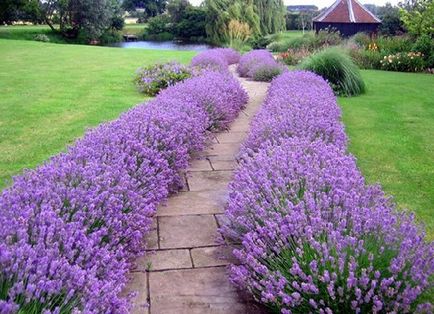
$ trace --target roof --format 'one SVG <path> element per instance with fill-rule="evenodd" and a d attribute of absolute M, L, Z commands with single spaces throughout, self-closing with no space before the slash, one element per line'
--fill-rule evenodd
<path fill-rule="evenodd" d="M 325 11 L 313 19 L 314 22 L 337 23 L 381 23 L 381 20 L 379 19 L 361 4 L 356 0 L 337 0 L 334 4 Z"/>

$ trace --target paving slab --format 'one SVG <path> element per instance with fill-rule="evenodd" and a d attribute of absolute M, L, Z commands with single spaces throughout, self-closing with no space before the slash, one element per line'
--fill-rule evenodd
<path fill-rule="evenodd" d="M 204 191 L 208 190 L 221 191 L 227 188 L 228 185 L 232 178 L 232 171 L 202 171 L 198 172 L 194 172 L 188 173 L 187 178 L 190 191 Z"/>
<path fill-rule="evenodd" d="M 215 144 L 209 149 L 207 151 L 209 155 L 231 155 L 236 156 L 239 152 L 241 146 L 240 142 L 233 142 L 231 143 L 221 143 Z"/>
<path fill-rule="evenodd" d="M 232 314 L 255 313 L 255 307 L 244 300 L 234 287 L 228 280 L 225 267 L 215 267 L 211 268 L 202 268 L 187 270 L 179 270 L 150 273 L 151 309 L 151 314 Z"/>
<path fill-rule="evenodd" d="M 216 160 L 211 162 L 211 167 L 212 165 L 213 170 L 219 171 L 220 170 L 232 170 L 237 169 L 238 165 L 239 164 L 235 161 L 229 160 L 231 161 L 225 160 Z"/>
<path fill-rule="evenodd" d="M 137 259 L 136 264 L 136 269 L 143 272 L 146 271 L 153 271 L 173 269 L 191 268 L 193 267 L 191 259 L 189 249 L 174 249 L 172 250 L 158 250 L 153 252 L 149 252 L 144 256 Z"/>
<path fill-rule="evenodd" d="M 157 224 L 157 220 L 158 219 L 154 218 L 152 224 L 150 232 L 146 235 L 145 242 L 145 246 L 147 250 L 151 250 L 158 249 L 158 235 Z"/>
<path fill-rule="evenodd" d="M 147 274 L 139 272 L 134 272 L 129 274 L 128 275 L 128 284 L 126 288 L 122 292 L 122 296 L 126 297 L 130 293 L 134 294 L 131 300 L 132 308 L 130 314 L 148 314 L 149 312 L 148 292 L 147 281 Z"/>
<path fill-rule="evenodd" d="M 227 188 L 220 191 L 197 191 L 181 192 L 172 196 L 168 199 L 167 203 L 159 207 L 157 211 L 157 216 L 169 216 L 184 215 L 207 214 L 222 213 L 224 209 L 228 197 Z"/>
<path fill-rule="evenodd" d="M 238 143 L 238 144 L 242 143 L 247 136 L 248 132 L 226 132 L 222 133 L 218 133 L 216 136 L 220 144 L 221 143 Z"/>
<path fill-rule="evenodd" d="M 192 160 L 189 166 L 188 171 L 211 171 L 212 169 L 209 160 L 208 160 L 204 158 L 202 159 L 198 159 Z"/>
<path fill-rule="evenodd" d="M 195 248 L 191 250 L 191 254 L 193 261 L 194 267 L 200 267 L 221 266 L 228 265 L 232 263 L 237 263 L 237 261 L 234 257 L 232 253 L 233 248 L 228 246 L 214 246 L 216 247 Z"/>
<path fill-rule="evenodd" d="M 159 221 L 160 249 L 177 248 L 189 248 L 205 246 L 215 246 L 219 238 L 219 234 L 217 230 L 217 224 L 213 215 L 195 215 L 191 216 L 170 216 L 158 217 Z"/>

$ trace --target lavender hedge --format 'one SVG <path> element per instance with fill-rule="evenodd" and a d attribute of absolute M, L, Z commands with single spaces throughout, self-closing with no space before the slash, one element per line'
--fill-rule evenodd
<path fill-rule="evenodd" d="M 203 67 L 212 69 L 220 71 L 226 71 L 229 65 L 234 64 L 239 62 L 240 58 L 240 54 L 232 48 L 216 48 L 214 49 L 206 50 L 200 53 L 193 58 L 191 64 L 194 67 Z"/>
<path fill-rule="evenodd" d="M 88 132 L 64 153 L 57 155 L 35 170 L 30 170 L 15 178 L 12 186 L 4 190 L 0 197 L 0 292 L 0 313 L 31 312 L 57 313 L 62 312 L 107 313 L 128 313 L 128 301 L 119 294 L 126 282 L 126 276 L 132 260 L 144 250 L 144 236 L 150 228 L 151 220 L 157 205 L 178 187 L 180 170 L 187 168 L 190 153 L 202 149 L 206 141 L 208 130 L 225 126 L 246 103 L 247 96 L 237 81 L 226 73 L 207 72 L 202 75 L 170 87 L 156 98 L 125 113 L 117 120 L 102 125 Z"/>
<path fill-rule="evenodd" d="M 231 280 L 240 287 L 247 290 L 260 302 L 281 313 L 384 313 L 431 312 L 431 304 L 422 304 L 421 298 L 431 288 L 434 271 L 434 244 L 426 242 L 421 228 L 413 220 L 413 216 L 404 212 L 399 212 L 378 186 L 367 185 L 356 165 L 355 158 L 346 153 L 346 139 L 334 93 L 325 81 L 313 73 L 298 71 L 283 74 L 273 81 L 264 104 L 254 120 L 249 137 L 244 146 L 242 162 L 230 187 L 230 195 L 226 214 L 229 222 L 221 228 L 223 235 L 242 245 L 233 251 L 240 264 L 231 266 Z"/>
<path fill-rule="evenodd" d="M 269 51 L 261 49 L 262 50 L 253 50 L 245 54 L 240 58 L 239 63 L 237 69 L 238 74 L 243 77 L 247 77 L 251 78 L 256 81 L 271 81 L 275 77 L 279 75 L 287 70 L 285 66 L 277 62 Z"/>

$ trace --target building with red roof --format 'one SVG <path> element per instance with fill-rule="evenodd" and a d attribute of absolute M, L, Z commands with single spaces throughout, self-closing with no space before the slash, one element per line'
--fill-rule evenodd
<path fill-rule="evenodd" d="M 381 23 L 379 19 L 361 4 L 356 0 L 337 0 L 332 6 L 313 19 L 313 27 L 316 32 L 322 29 L 336 29 L 344 36 L 350 36 L 360 32 L 375 33 Z"/>

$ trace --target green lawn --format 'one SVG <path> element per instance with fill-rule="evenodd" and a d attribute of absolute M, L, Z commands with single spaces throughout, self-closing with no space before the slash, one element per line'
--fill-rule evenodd
<path fill-rule="evenodd" d="M 338 99 L 343 109 L 343 118 L 350 141 L 350 151 L 358 158 L 358 163 L 368 182 L 372 183 L 380 182 L 389 195 L 393 195 L 400 208 L 408 208 L 417 213 L 418 220 L 426 224 L 429 238 L 434 240 L 434 75 L 375 71 L 363 71 L 363 76 L 367 85 L 368 90 L 366 94 L 358 97 Z"/>
<path fill-rule="evenodd" d="M 136 69 L 141 65 L 176 59 L 187 63 L 196 52 L 179 52 L 113 48 L 76 45 L 64 45 L 0 39 L 0 166 L 0 188 L 5 186 L 12 175 L 19 173 L 22 169 L 36 166 L 54 154 L 62 150 L 76 138 L 82 135 L 86 128 L 97 125 L 101 122 L 116 118 L 120 113 L 142 101 L 144 97 L 136 91 L 132 81 Z"/>

